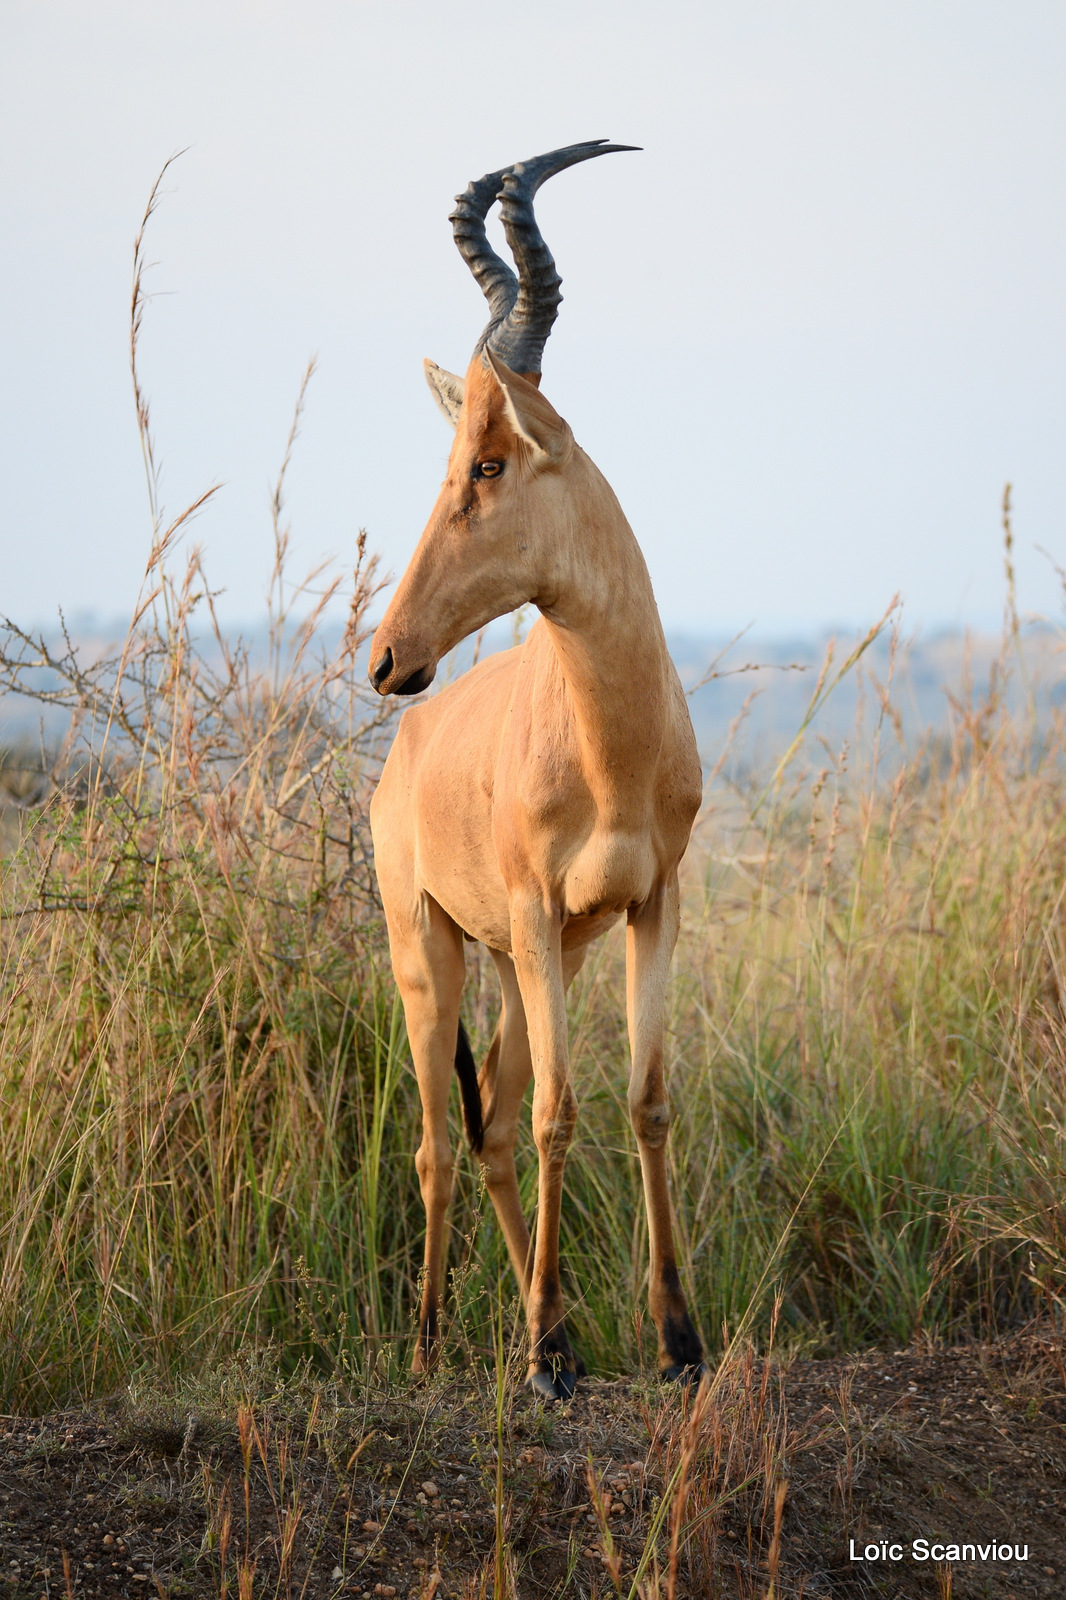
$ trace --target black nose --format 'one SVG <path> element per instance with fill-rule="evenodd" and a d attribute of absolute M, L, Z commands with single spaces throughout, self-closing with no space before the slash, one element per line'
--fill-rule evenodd
<path fill-rule="evenodd" d="M 394 666 L 391 648 L 387 648 L 376 667 L 372 667 L 370 675 L 373 686 L 380 691 L 382 686 L 391 674 Z"/>

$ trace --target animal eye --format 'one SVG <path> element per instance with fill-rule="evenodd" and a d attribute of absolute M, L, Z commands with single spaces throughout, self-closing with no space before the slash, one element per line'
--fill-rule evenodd
<path fill-rule="evenodd" d="M 488 479 L 499 477 L 504 471 L 504 463 L 497 460 L 490 460 L 476 463 L 473 472 L 473 477 Z"/>

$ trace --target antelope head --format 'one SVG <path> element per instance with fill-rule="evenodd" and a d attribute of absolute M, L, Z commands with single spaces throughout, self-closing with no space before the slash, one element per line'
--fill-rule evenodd
<path fill-rule="evenodd" d="M 379 693 L 416 694 L 430 685 L 440 658 L 471 632 L 528 601 L 550 608 L 561 546 L 571 525 L 575 447 L 571 430 L 539 390 L 542 353 L 561 299 L 561 280 L 535 220 L 532 201 L 542 183 L 565 168 L 598 155 L 635 148 L 595 140 L 555 151 L 482 177 L 459 196 L 451 218 L 456 244 L 489 302 L 490 319 L 476 346 L 465 379 L 426 361 L 426 376 L 438 405 L 456 431 L 447 474 L 422 537 L 373 639 L 369 675 Z M 517 268 L 517 276 L 489 246 L 484 219 L 497 198 L 506 238 Z"/>

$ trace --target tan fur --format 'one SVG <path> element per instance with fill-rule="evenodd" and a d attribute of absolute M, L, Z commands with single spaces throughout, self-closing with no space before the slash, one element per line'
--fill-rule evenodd
<path fill-rule="evenodd" d="M 651 1308 L 660 1332 L 660 1365 L 673 1371 L 699 1359 L 680 1354 L 670 1329 L 689 1325 L 675 1267 L 664 1152 L 668 1115 L 663 1069 L 666 981 L 678 923 L 677 871 L 701 797 L 701 772 L 686 702 L 669 658 L 643 557 L 612 491 L 534 382 L 510 371 L 490 354 L 471 363 L 447 474 L 431 518 L 372 643 L 371 672 L 383 694 L 427 679 L 447 650 L 491 619 L 530 601 L 542 612 L 523 646 L 489 658 L 403 717 L 371 808 L 377 867 L 424 1113 L 418 1168 L 427 1210 L 425 1299 L 416 1368 L 429 1361 L 440 1287 L 444 1217 L 453 1178 L 446 1115 L 463 979 L 463 934 L 490 947 L 504 991 L 501 1025 L 482 1075 L 486 1179 L 526 1302 L 534 1373 L 573 1371 L 559 1286 L 558 1236 L 563 1166 L 577 1111 L 568 1058 L 564 994 L 591 941 L 625 915 L 631 1072 L 629 1103 L 641 1158 L 651 1237 Z M 533 1127 L 541 1165 L 533 1259 L 512 1160 L 517 1118 L 530 1075 L 534 1078 Z M 504 463 L 495 479 L 471 475 L 484 462 Z"/>

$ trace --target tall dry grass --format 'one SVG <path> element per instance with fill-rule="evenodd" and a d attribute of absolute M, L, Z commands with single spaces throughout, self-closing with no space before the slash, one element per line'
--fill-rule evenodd
<path fill-rule="evenodd" d="M 145 269 L 141 230 L 135 258 L 131 353 L 153 520 L 144 591 L 127 638 L 112 656 L 90 661 L 8 623 L 0 656 L 0 686 L 71 710 L 75 726 L 43 796 L 33 795 L 4 854 L 0 998 L 0 1396 L 8 1409 L 109 1391 L 138 1369 L 169 1377 L 262 1338 L 336 1368 L 406 1358 L 423 1224 L 413 1169 L 419 1112 L 376 902 L 366 825 L 366 798 L 389 730 L 362 690 L 356 658 L 375 591 L 374 565 L 360 546 L 349 631 L 338 653 L 316 654 L 323 599 L 286 588 L 283 466 L 273 507 L 274 578 L 266 659 L 230 643 L 217 623 L 197 552 L 178 570 L 178 541 L 203 499 L 168 525 L 159 506 L 149 412 L 136 366 Z M 763 1334 L 780 1297 L 779 1343 L 819 1350 L 990 1330 L 1063 1302 L 1064 885 L 1066 728 L 1030 684 L 1025 715 L 1013 714 L 1004 684 L 1020 658 L 1013 607 L 994 681 L 958 690 L 947 736 L 909 743 L 887 684 L 868 679 L 852 747 L 819 751 L 813 714 L 838 669 L 829 665 L 813 696 L 811 722 L 764 785 L 712 784 L 690 855 L 671 1012 L 672 1177 L 684 1273 L 706 1339 Z M 573 1057 L 582 1114 L 567 1174 L 563 1237 L 574 1337 L 593 1368 L 634 1371 L 650 1356 L 643 1320 L 646 1244 L 637 1156 L 626 1113 L 622 945 L 613 935 L 589 962 L 570 1001 Z M 470 1159 L 458 1164 L 448 1360 L 493 1359 L 505 1255 Z M 491 965 L 471 950 L 468 1022 L 483 1047 L 495 1022 Z M 526 1209 L 534 1211 L 535 1153 L 527 1130 L 520 1151 Z"/>
<path fill-rule="evenodd" d="M 158 201 L 155 185 L 135 247 L 130 349 L 137 413 L 149 489 L 151 537 L 142 590 L 128 634 L 114 653 L 85 661 L 64 630 L 59 647 L 7 621 L 0 658 L 0 685 L 73 717 L 65 745 L 34 789 L 3 862 L 3 940 L 0 952 L 0 1384 L 25 1404 L 112 1387 L 133 1367 L 187 1364 L 295 1317 L 311 1328 L 320 1285 L 338 1286 L 333 1323 L 347 1321 L 374 1339 L 396 1330 L 394 1298 L 383 1285 L 391 1255 L 406 1260 L 417 1240 L 387 1204 L 388 1168 L 399 1152 L 379 1149 L 400 1076 L 400 1024 L 384 964 L 365 809 L 387 715 L 354 666 L 375 591 L 374 565 L 360 536 L 348 631 L 333 655 L 320 655 L 317 626 L 338 584 L 318 573 L 294 589 L 286 577 L 285 480 L 312 368 L 305 375 L 272 504 L 273 559 L 265 651 L 230 641 L 219 626 L 198 550 L 181 563 L 177 545 L 209 494 L 168 522 L 161 509 L 149 410 L 136 362 L 145 298 L 144 230 Z"/>

